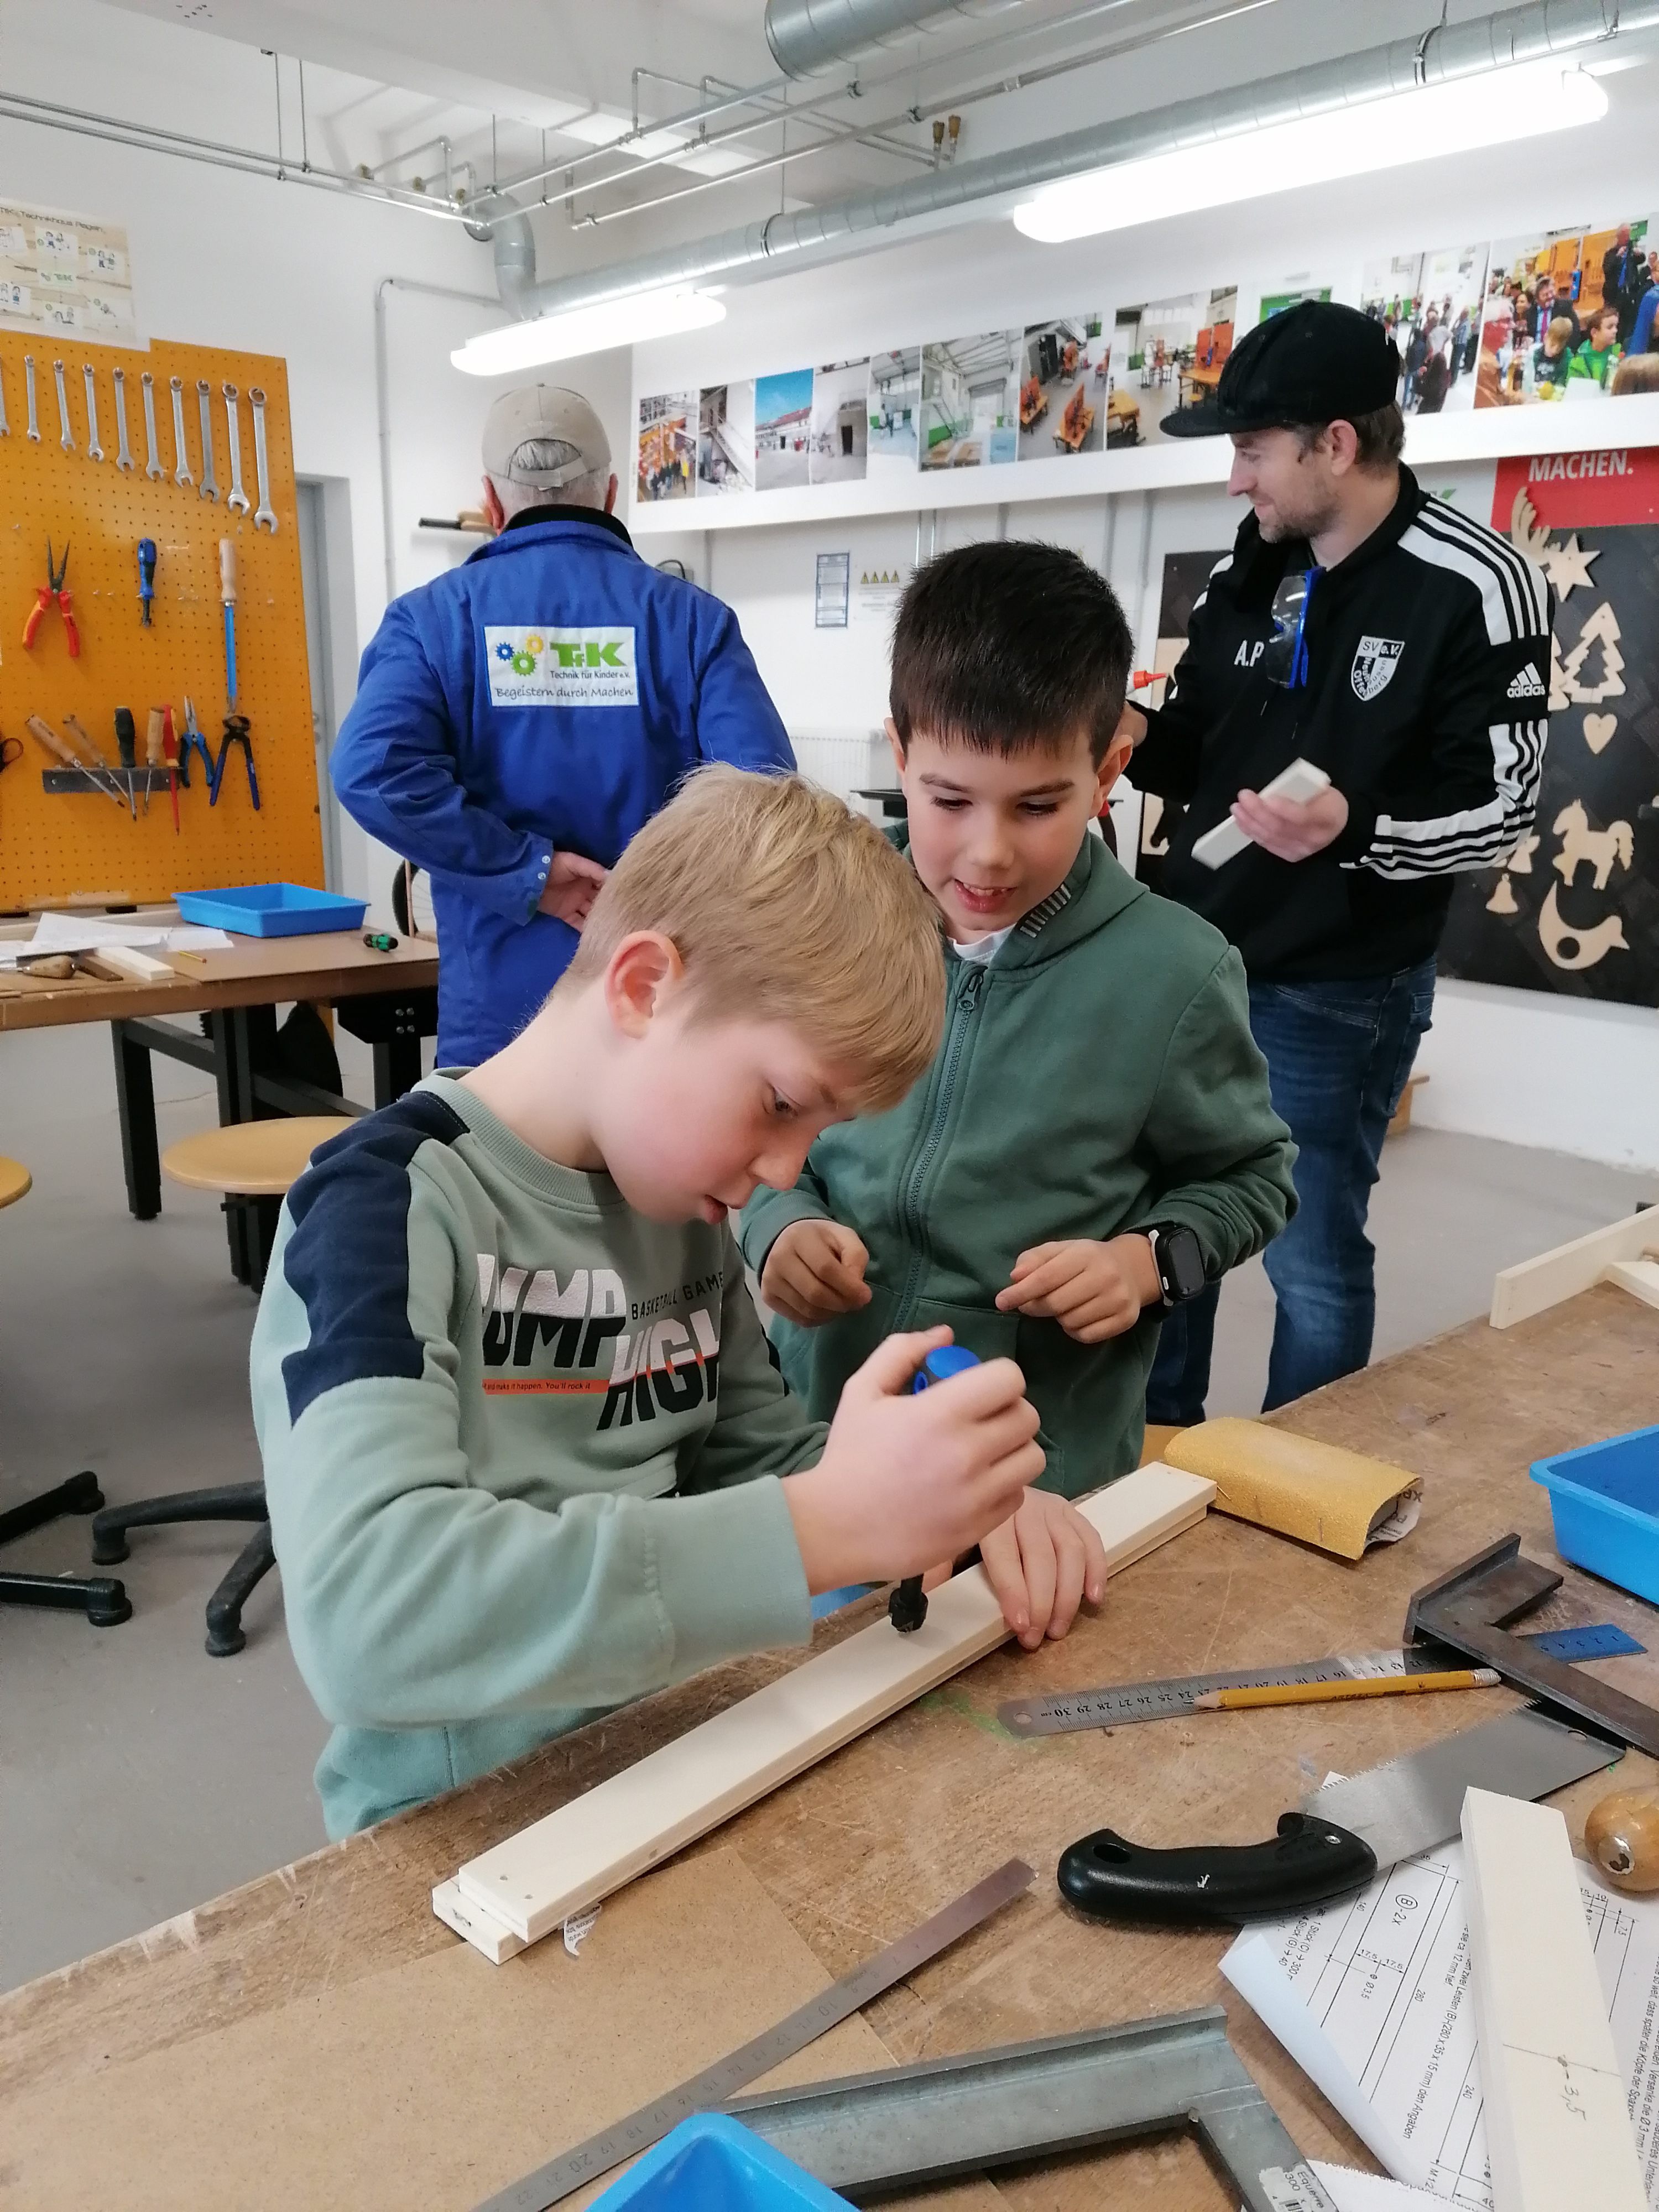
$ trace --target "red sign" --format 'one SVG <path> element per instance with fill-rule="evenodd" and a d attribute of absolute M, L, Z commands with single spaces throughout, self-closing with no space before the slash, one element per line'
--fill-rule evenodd
<path fill-rule="evenodd" d="M 1533 508 L 1536 526 L 1558 530 L 1605 525 L 1641 524 L 1659 521 L 1659 448 L 1614 448 L 1592 452 L 1576 452 L 1505 459 L 1498 464 L 1492 525 L 1506 535 L 1510 530 L 1517 495 L 1524 491 Z"/>

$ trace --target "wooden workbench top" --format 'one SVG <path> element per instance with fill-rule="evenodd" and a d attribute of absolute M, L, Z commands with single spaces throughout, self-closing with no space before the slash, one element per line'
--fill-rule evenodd
<path fill-rule="evenodd" d="M 1110 1823 L 1148 1843 L 1259 1839 L 1327 1771 L 1364 1768 L 1513 1704 L 1510 1692 L 1261 1711 L 1017 1743 L 994 1718 L 1006 1697 L 1377 1646 L 1399 1637 L 1411 1591 L 1505 1532 L 1517 1529 L 1530 1556 L 1554 1563 L 1546 1498 L 1526 1473 L 1539 1456 L 1650 1422 L 1659 1398 L 1659 1314 L 1613 1289 L 1598 1289 L 1502 1334 L 1479 1321 L 1316 1395 L 1277 1417 L 1286 1427 L 1395 1461 L 1425 1477 L 1423 1519 L 1413 1536 L 1352 1566 L 1217 1516 L 1115 1579 L 1098 1616 L 1036 1656 L 1006 1649 L 718 1832 L 702 1849 L 732 1848 L 831 1977 L 843 1972 L 1015 1852 L 1040 1870 L 1030 1898 L 872 2008 L 866 2018 L 899 2061 L 1224 2001 L 1234 2043 L 1305 2153 L 1370 2168 L 1371 2161 L 1216 1972 L 1225 1936 L 1097 1928 L 1067 1915 L 1052 1884 L 1058 1852 L 1083 1832 Z M 428 1890 L 466 1860 L 781 1672 L 793 1660 L 769 1656 L 719 1668 L 543 1749 L 529 1760 L 0 1999 L 0 2082 L 57 2084 L 357 1982 L 457 1942 L 430 1913 Z M 1194 2144 L 1138 2147 L 999 2185 L 1008 2203 L 1051 2212 L 1100 2203 L 1102 2165 L 1110 2164 L 1118 2202 L 1174 2212 L 1221 2212 L 1227 2199 Z M 1565 1588 L 1534 1626 L 1612 1619 L 1659 1647 L 1652 1610 L 1569 1569 Z M 1659 1703 L 1659 1653 L 1595 1666 L 1626 1690 Z M 820 1647 L 873 1616 L 874 1599 L 819 1629 Z M 1595 1777 L 1559 1801 L 1578 1818 L 1607 1784 Z M 1650 1765 L 1632 1753 L 1622 1774 L 1644 1779 Z"/>
<path fill-rule="evenodd" d="M 365 945 L 362 930 L 264 939 L 237 939 L 227 951 L 156 954 L 173 969 L 173 978 L 141 983 L 103 981 L 81 974 L 57 982 L 12 970 L 0 970 L 0 1032 L 162 1014 L 182 1014 L 297 1000 L 333 1000 L 403 988 L 413 991 L 434 987 L 439 969 L 434 939 L 402 938 L 391 951 L 377 951 Z M 146 910 L 108 918 L 151 927 L 177 926 L 179 918 L 173 909 Z M 0 927 L 0 937 L 30 936 L 33 923 Z"/>

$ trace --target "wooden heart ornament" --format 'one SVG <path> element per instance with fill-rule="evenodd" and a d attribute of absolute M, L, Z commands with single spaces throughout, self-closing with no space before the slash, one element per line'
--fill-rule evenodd
<path fill-rule="evenodd" d="M 1603 750 L 1615 732 L 1618 719 L 1614 714 L 1586 713 L 1583 718 L 1583 734 L 1587 744 L 1594 754 L 1598 755 Z"/>

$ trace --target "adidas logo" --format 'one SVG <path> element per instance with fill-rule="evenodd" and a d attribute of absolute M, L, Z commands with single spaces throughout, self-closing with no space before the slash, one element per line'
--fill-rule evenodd
<path fill-rule="evenodd" d="M 1510 702 L 1543 696 L 1545 687 L 1534 664 L 1530 662 L 1512 679 L 1505 696 Z"/>

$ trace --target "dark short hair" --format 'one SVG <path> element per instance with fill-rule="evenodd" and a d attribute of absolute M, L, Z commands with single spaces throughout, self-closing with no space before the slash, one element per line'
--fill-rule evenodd
<path fill-rule="evenodd" d="M 1132 635 L 1117 597 L 1102 576 L 1072 550 L 1034 542 L 986 542 L 944 553 L 917 571 L 901 599 L 893 641 L 890 705 L 902 746 L 917 732 L 988 753 L 1060 749 L 1081 728 L 1086 730 L 1095 765 L 1103 760 L 1123 710 L 1133 647 Z"/>
<path fill-rule="evenodd" d="M 1405 431 L 1403 411 L 1395 401 L 1379 409 L 1348 417 L 1358 441 L 1357 463 L 1361 469 L 1381 470 L 1398 463 L 1403 451 Z M 1310 451 L 1330 426 L 1327 424 L 1295 426 L 1304 453 Z"/>

